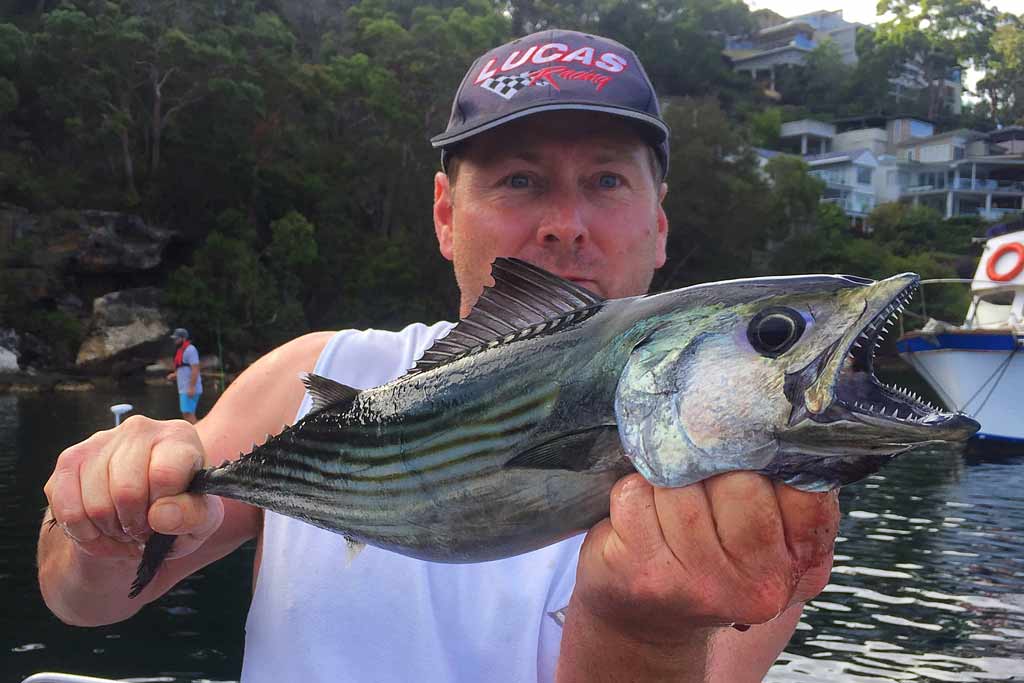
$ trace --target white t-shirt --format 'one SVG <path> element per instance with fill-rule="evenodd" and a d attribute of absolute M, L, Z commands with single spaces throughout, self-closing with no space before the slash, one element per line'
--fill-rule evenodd
<path fill-rule="evenodd" d="M 342 536 L 266 511 L 263 530 L 262 562 L 247 622 L 243 683 L 454 682 L 522 683 L 553 680 L 562 636 L 560 613 L 572 594 L 582 534 L 539 550 L 503 560 L 474 564 L 441 564 L 417 560 L 369 546 L 346 568 L 346 543 Z M 433 341 L 452 327 L 443 321 L 432 326 L 414 324 L 396 333 L 373 330 L 338 332 L 325 347 L 314 372 L 359 389 L 378 386 L 404 373 Z M 299 418 L 309 410 L 308 394 L 299 410 Z"/>

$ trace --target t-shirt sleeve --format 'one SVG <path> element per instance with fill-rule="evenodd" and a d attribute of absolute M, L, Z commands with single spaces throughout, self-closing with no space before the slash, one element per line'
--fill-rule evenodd
<path fill-rule="evenodd" d="M 184 365 L 199 365 L 199 355 L 197 349 L 193 346 L 189 346 L 183 353 L 182 361 Z"/>

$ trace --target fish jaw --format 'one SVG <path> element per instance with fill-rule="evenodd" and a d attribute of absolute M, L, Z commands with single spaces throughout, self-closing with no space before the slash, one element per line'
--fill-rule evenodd
<path fill-rule="evenodd" d="M 784 452 L 798 450 L 812 454 L 857 455 L 896 454 L 924 444 L 966 440 L 981 427 L 976 421 L 960 413 L 944 412 L 907 389 L 882 383 L 873 373 L 873 358 L 886 333 L 919 285 L 918 275 L 906 273 L 867 285 L 856 294 L 863 297 L 863 310 L 857 323 L 811 365 L 786 380 L 792 385 L 788 392 L 794 403 L 789 427 L 782 434 Z"/>

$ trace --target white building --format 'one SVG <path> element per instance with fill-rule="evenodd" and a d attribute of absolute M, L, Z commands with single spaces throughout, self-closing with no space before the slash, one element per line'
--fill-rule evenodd
<path fill-rule="evenodd" d="M 779 23 L 764 27 L 747 36 L 734 36 L 727 39 L 724 54 L 730 58 L 736 71 L 750 74 L 752 78 L 762 84 L 767 93 L 775 95 L 775 68 L 784 65 L 803 65 L 807 55 L 825 40 L 831 40 L 838 48 L 845 64 L 856 64 L 857 58 L 855 46 L 857 23 L 846 22 L 842 17 L 842 10 L 831 11 L 818 11 L 786 19 Z"/>
<path fill-rule="evenodd" d="M 1008 127 L 988 133 L 964 129 L 935 133 L 933 123 L 910 117 L 857 117 L 829 123 L 808 119 L 783 124 L 780 137 L 782 151 L 801 156 L 810 165 L 810 172 L 827 182 L 822 201 L 838 203 L 855 223 L 859 223 L 878 203 L 898 201 L 933 207 L 947 217 L 976 215 L 993 221 L 1011 213 L 1024 212 L 1024 127 Z"/>
<path fill-rule="evenodd" d="M 763 26 L 749 35 L 732 36 L 727 39 L 723 52 L 732 62 L 735 71 L 749 74 L 770 97 L 777 98 L 781 95 L 776 91 L 776 69 L 780 67 L 805 64 L 807 55 L 824 41 L 831 41 L 837 48 L 845 64 L 856 65 L 858 61 L 856 50 L 856 32 L 863 24 L 844 21 L 842 10 L 828 11 L 823 10 L 787 18 L 774 15 L 779 22 Z M 900 74 L 889 79 L 891 95 L 902 100 L 916 98 L 919 92 L 928 86 L 921 59 L 904 63 Z M 962 111 L 962 69 L 955 67 L 946 75 L 941 85 L 944 105 L 954 116 Z"/>

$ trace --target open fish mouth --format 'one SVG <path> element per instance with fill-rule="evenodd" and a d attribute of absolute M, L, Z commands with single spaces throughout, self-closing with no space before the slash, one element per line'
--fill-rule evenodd
<path fill-rule="evenodd" d="M 959 413 L 942 410 L 909 389 L 881 382 L 874 374 L 875 355 L 906 305 L 918 289 L 920 281 L 915 277 L 906 277 L 908 283 L 889 300 L 848 343 L 845 356 L 833 388 L 833 407 L 860 422 L 903 433 L 915 432 L 926 438 L 944 438 L 949 433 L 962 433 L 967 437 L 979 428 L 978 423 Z"/>

